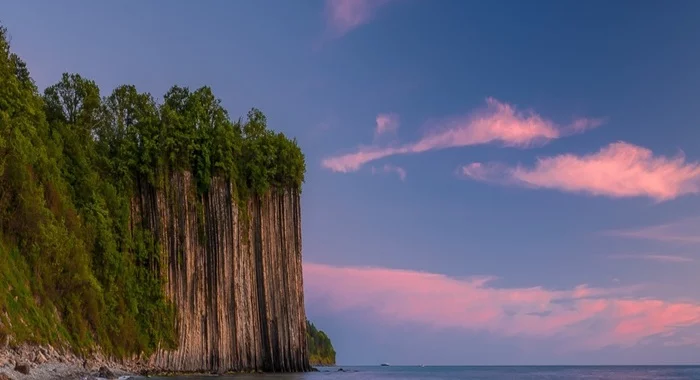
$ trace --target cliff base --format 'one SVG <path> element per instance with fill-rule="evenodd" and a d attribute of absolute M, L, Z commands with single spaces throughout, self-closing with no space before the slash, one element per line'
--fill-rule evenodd
<path fill-rule="evenodd" d="M 125 379 L 142 372 L 145 368 L 136 361 L 129 363 L 120 363 L 107 359 L 98 353 L 85 358 L 80 357 L 70 352 L 60 352 L 50 346 L 23 345 L 15 348 L 0 348 L 0 379 L 29 380 L 76 379 L 113 378 Z"/>

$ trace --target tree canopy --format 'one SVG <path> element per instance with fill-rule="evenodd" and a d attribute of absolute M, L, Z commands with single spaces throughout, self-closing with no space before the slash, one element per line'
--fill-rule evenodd
<path fill-rule="evenodd" d="M 157 188 L 166 186 L 169 173 L 189 170 L 196 181 L 198 192 L 205 192 L 216 175 L 234 183 L 238 200 L 282 188 L 301 189 L 305 172 L 304 156 L 295 140 L 267 129 L 267 120 L 260 110 L 252 109 L 245 120 L 233 121 L 208 86 L 193 90 L 175 85 L 165 94 L 160 105 L 149 93 L 141 92 L 133 85 L 121 85 L 104 97 L 95 81 L 68 72 L 41 94 L 32 79 L 25 63 L 11 51 L 6 28 L 0 27 L 0 339 L 10 335 L 16 343 L 25 342 L 65 344 L 80 351 L 98 346 L 116 356 L 152 352 L 157 346 L 170 347 L 175 346 L 174 307 L 164 296 L 161 277 L 152 268 L 158 261 L 157 246 L 150 231 L 129 224 L 130 203 L 138 183 L 148 183 Z"/>

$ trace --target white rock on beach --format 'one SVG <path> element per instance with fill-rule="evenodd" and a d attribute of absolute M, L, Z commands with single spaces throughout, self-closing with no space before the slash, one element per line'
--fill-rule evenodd
<path fill-rule="evenodd" d="M 47 360 L 46 358 L 42 352 L 37 352 L 34 361 L 34 363 L 38 364 L 42 364 L 46 362 Z"/>

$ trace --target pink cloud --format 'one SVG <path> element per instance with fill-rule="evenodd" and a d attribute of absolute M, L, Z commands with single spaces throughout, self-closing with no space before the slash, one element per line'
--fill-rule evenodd
<path fill-rule="evenodd" d="M 442 149 L 494 143 L 499 143 L 504 146 L 525 148 L 544 144 L 552 140 L 599 126 L 603 121 L 596 119 L 577 119 L 570 126 L 561 127 L 533 112 L 519 112 L 515 107 L 488 97 L 485 108 L 477 110 L 465 117 L 455 118 L 432 130 L 419 140 L 415 142 L 397 146 L 360 146 L 356 152 L 327 158 L 322 161 L 322 166 L 337 172 L 351 172 L 359 170 L 366 163 L 390 156 L 401 154 L 413 154 Z"/>
<path fill-rule="evenodd" d="M 394 133 L 398 130 L 399 126 L 399 120 L 398 115 L 391 113 L 387 114 L 379 114 L 376 118 L 376 123 L 375 136 L 379 136 L 388 133 Z"/>
<path fill-rule="evenodd" d="M 617 198 L 626 197 L 648 197 L 658 201 L 667 201 L 686 194 L 694 194 L 700 192 L 700 164 L 696 162 L 687 162 L 682 154 L 672 158 L 661 156 L 654 156 L 650 149 L 623 142 L 615 142 L 594 153 L 581 156 L 566 154 L 538 159 L 533 169 L 520 166 L 510 168 L 492 164 L 472 163 L 462 168 L 462 174 L 473 179 L 483 181 L 497 181 L 537 188 L 545 188 Z"/>
<path fill-rule="evenodd" d="M 618 255 L 611 255 L 610 258 L 619 259 L 627 259 L 646 260 L 665 263 L 684 263 L 693 262 L 695 259 L 688 257 L 684 256 L 672 255 L 650 254 L 635 255 L 629 254 L 622 254 Z"/>
<path fill-rule="evenodd" d="M 362 25 L 367 23 L 372 19 L 379 8 L 386 5 L 391 0 L 326 0 L 326 12 L 327 22 L 335 37 L 339 37 Z"/>
<path fill-rule="evenodd" d="M 679 329 L 700 326 L 700 305 L 696 303 L 631 298 L 630 289 L 620 288 L 591 288 L 585 285 L 566 290 L 556 290 L 540 287 L 518 288 L 503 288 L 492 285 L 495 279 L 491 277 L 478 277 L 458 279 L 438 274 L 405 270 L 367 267 L 340 267 L 318 264 L 304 263 L 305 296 L 308 302 L 318 304 L 332 312 L 363 311 L 377 323 L 409 323 L 434 328 L 453 328 L 490 333 L 501 336 L 517 336 L 535 339 L 563 339 L 568 347 L 579 349 L 596 349 L 611 345 L 632 346 L 646 338 L 660 334 L 668 341 L 687 344 L 700 345 L 700 339 L 680 341 L 684 336 Z"/>
<path fill-rule="evenodd" d="M 405 181 L 407 174 L 406 170 L 403 168 L 396 166 L 395 166 L 389 164 L 385 164 L 382 168 L 381 170 L 385 173 L 396 173 L 402 181 Z M 372 174 L 376 174 L 380 172 L 380 169 L 375 168 L 377 167 L 372 167 Z"/>
<path fill-rule="evenodd" d="M 675 222 L 633 229 L 605 231 L 606 235 L 630 238 L 655 240 L 667 242 L 686 243 L 700 243 L 700 235 L 697 234 L 700 229 L 700 218 L 688 218 Z"/>

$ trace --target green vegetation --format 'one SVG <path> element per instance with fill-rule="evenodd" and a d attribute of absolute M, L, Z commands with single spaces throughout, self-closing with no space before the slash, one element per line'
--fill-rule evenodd
<path fill-rule="evenodd" d="M 328 336 L 322 331 L 317 329 L 312 322 L 307 321 L 307 347 L 311 365 L 330 366 L 335 365 L 336 361 L 336 353 Z"/>
<path fill-rule="evenodd" d="M 249 196 L 280 188 L 301 188 L 305 171 L 304 157 L 295 141 L 268 130 L 265 117 L 257 108 L 250 111 L 245 122 L 231 120 L 208 86 L 193 91 L 175 85 L 165 95 L 161 105 L 150 94 L 138 92 L 133 85 L 120 86 L 103 98 L 96 83 L 77 74 L 64 74 L 58 83 L 39 93 L 24 62 L 10 50 L 7 31 L 0 26 L 0 344 L 10 337 L 14 344 L 25 342 L 49 343 L 84 352 L 99 346 L 110 355 L 121 356 L 152 352 L 157 346 L 173 348 L 176 344 L 175 309 L 163 296 L 159 249 L 148 229 L 129 223 L 130 203 L 136 191 L 143 186 L 164 187 L 169 174 L 178 171 L 191 171 L 200 193 L 207 190 L 214 176 L 225 177 L 235 184 L 237 200 L 243 203 Z"/>

